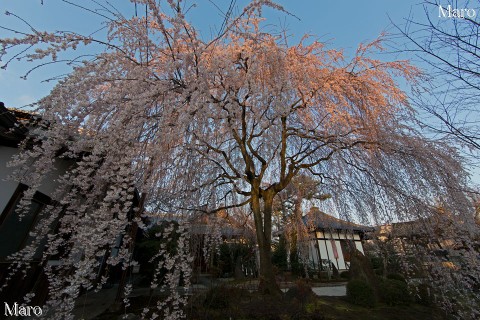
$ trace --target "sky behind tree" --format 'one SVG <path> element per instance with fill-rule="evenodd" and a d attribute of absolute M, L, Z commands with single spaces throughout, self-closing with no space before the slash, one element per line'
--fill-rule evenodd
<path fill-rule="evenodd" d="M 353 53 L 360 43 L 375 40 L 383 31 L 394 32 L 390 19 L 400 26 L 409 15 L 421 16 L 423 9 L 418 0 L 396 1 L 391 0 L 347 1 L 328 1 L 306 0 L 295 2 L 283 0 L 278 1 L 292 16 L 266 9 L 264 13 L 269 22 L 286 29 L 291 36 L 292 43 L 299 40 L 304 34 L 309 34 L 333 48 L 344 48 L 346 55 Z M 0 26 L 28 32 L 30 27 L 13 15 L 4 15 L 7 11 L 16 14 L 38 30 L 68 30 L 92 33 L 100 29 L 103 18 L 60 0 L 1 0 L 0 5 Z M 0 70 L 0 98 L 10 107 L 20 107 L 33 102 L 49 93 L 55 82 L 41 82 L 51 77 L 63 74 L 69 71 L 70 67 L 61 62 L 34 70 L 26 80 L 20 79 L 29 69 L 35 66 L 12 61 L 6 70 Z M 202 38 L 209 38 L 216 33 L 221 26 L 224 12 L 228 11 L 229 1 L 203 0 L 189 11 L 193 23 L 200 26 Z M 115 1 L 119 11 L 127 17 L 137 14 L 141 16 L 145 8 L 139 4 L 135 10 L 135 5 L 126 1 Z M 235 7 L 234 12 L 240 12 L 248 1 L 239 0 L 234 3 Z M 92 8 L 96 5 L 91 1 L 79 1 L 73 0 L 72 3 Z M 13 37 L 14 33 L 5 29 L 0 29 L 0 38 Z M 187 1 L 186 6 L 192 5 L 193 1 Z"/>

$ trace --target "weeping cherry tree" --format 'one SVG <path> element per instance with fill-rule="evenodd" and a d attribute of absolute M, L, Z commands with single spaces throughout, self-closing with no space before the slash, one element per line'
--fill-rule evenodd
<path fill-rule="evenodd" d="M 414 85 L 420 78 L 420 71 L 405 61 L 381 61 L 371 57 L 382 48 L 380 39 L 359 47 L 353 59 L 347 59 L 341 50 L 332 50 L 309 36 L 292 45 L 283 32 L 268 32 L 261 11 L 265 6 L 284 11 L 282 7 L 266 0 L 254 0 L 235 17 L 230 10 L 220 31 L 211 40 L 201 37 L 197 28 L 189 23 L 183 1 L 171 1 L 131 0 L 145 8 L 146 16 L 126 18 L 105 3 L 103 10 L 107 16 L 108 38 L 100 39 L 71 32 L 41 32 L 34 29 L 15 38 L 0 40 L 4 62 L 10 57 L 43 62 L 82 45 L 104 45 L 104 51 L 95 53 L 93 59 L 77 62 L 72 72 L 58 83 L 49 95 L 38 102 L 38 111 L 49 125 L 36 135 L 41 143 L 15 160 L 14 164 L 32 166 L 36 173 L 31 185 L 36 185 L 51 168 L 60 149 L 63 155 L 81 160 L 63 179 L 64 186 L 57 191 L 58 201 L 66 205 L 68 214 L 60 220 L 72 238 L 86 240 L 82 261 L 73 279 L 55 280 L 61 288 L 88 286 L 88 275 L 97 252 L 111 241 L 127 225 L 125 201 L 131 201 L 128 194 L 134 186 L 143 194 L 144 207 L 150 210 L 191 214 L 216 212 L 248 205 L 254 222 L 260 260 L 260 291 L 267 294 L 280 294 L 271 263 L 273 203 L 275 198 L 298 175 L 312 176 L 318 182 L 320 193 L 331 195 L 330 204 L 339 214 L 370 222 L 421 217 L 429 213 L 440 198 L 454 215 L 468 217 L 471 204 L 465 195 L 466 175 L 455 150 L 447 145 L 430 141 L 415 130 L 415 114 L 398 82 Z M 179 258 L 172 257 L 168 264 L 178 261 L 188 275 L 188 259 L 185 254 Z M 51 248 L 62 245 L 60 238 L 51 238 Z M 170 305 L 158 304 L 162 311 Z"/>

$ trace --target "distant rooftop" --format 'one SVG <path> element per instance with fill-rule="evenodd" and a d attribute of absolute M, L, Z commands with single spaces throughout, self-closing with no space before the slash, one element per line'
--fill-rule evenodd
<path fill-rule="evenodd" d="M 349 221 L 343 220 L 327 214 L 321 211 L 316 207 L 312 207 L 308 214 L 303 217 L 304 223 L 312 226 L 316 229 L 322 229 L 345 230 L 359 231 L 363 232 L 376 230 L 372 227 L 366 226 L 354 223 Z"/>
<path fill-rule="evenodd" d="M 26 136 L 28 132 L 28 124 L 34 121 L 34 116 L 30 113 L 14 109 L 7 109 L 3 102 L 0 102 L 0 145 L 12 147 L 17 147 L 19 142 L 23 140 Z"/>

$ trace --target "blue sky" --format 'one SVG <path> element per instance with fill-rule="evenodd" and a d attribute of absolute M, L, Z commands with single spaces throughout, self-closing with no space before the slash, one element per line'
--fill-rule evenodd
<path fill-rule="evenodd" d="M 271 23 L 284 25 L 292 36 L 292 40 L 299 39 L 306 33 L 316 36 L 320 40 L 326 42 L 333 48 L 344 48 L 347 54 L 352 53 L 360 43 L 373 40 L 383 31 L 394 31 L 390 22 L 389 17 L 397 24 L 402 24 L 411 13 L 421 18 L 423 9 L 418 0 L 410 0 L 396 1 L 392 0 L 348 1 L 311 0 L 293 1 L 282 0 L 277 2 L 298 18 L 265 9 L 265 15 Z M 58 0 L 43 0 L 43 6 L 40 0 L 0 0 L 0 26 L 27 31 L 28 27 L 12 16 L 7 16 L 3 13 L 7 11 L 17 14 L 39 30 L 70 30 L 91 33 L 101 26 L 101 19 L 80 9 Z M 55 82 L 44 83 L 43 80 L 70 71 L 66 65 L 59 64 L 38 69 L 30 74 L 26 81 L 19 78 L 35 65 L 31 64 L 12 62 L 6 70 L 0 70 L 0 101 L 11 107 L 21 107 L 47 95 Z M 190 10 L 192 22 L 199 25 L 203 36 L 207 37 L 221 25 L 221 14 L 218 8 L 211 3 L 214 1 L 200 0 L 198 5 Z M 134 5 L 124 0 L 111 1 L 118 4 L 118 8 L 128 17 L 135 13 Z M 225 12 L 230 1 L 214 0 L 215 4 Z M 0 29 L 0 38 L 13 37 L 13 33 Z M 87 0 L 71 0 L 71 2 L 87 6 L 93 2 Z M 237 6 L 240 11 L 246 1 L 237 0 Z"/>

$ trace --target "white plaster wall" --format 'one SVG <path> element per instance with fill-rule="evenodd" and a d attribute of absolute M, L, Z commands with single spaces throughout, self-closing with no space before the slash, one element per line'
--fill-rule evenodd
<path fill-rule="evenodd" d="M 2 213 L 5 207 L 18 185 L 17 181 L 6 180 L 7 176 L 13 172 L 13 168 L 7 168 L 6 164 L 11 160 L 12 156 L 18 153 L 19 149 L 10 147 L 0 146 L 0 214 Z M 55 162 L 55 170 L 48 174 L 43 180 L 42 185 L 36 190 L 46 195 L 51 197 L 58 186 L 59 186 L 58 181 L 59 176 L 65 173 L 68 167 L 72 165 L 75 162 L 58 159 Z M 29 186 L 28 174 L 27 172 L 21 182 Z"/>
<path fill-rule="evenodd" d="M 332 245 L 330 240 L 326 240 L 328 241 L 325 241 L 328 254 L 330 260 L 335 266 L 338 270 L 338 266 L 337 261 L 334 256 Z"/>
<path fill-rule="evenodd" d="M 360 251 L 363 255 L 364 253 L 363 247 L 361 241 L 355 241 L 355 245 L 356 249 Z"/>
<path fill-rule="evenodd" d="M 71 166 L 75 163 L 71 160 L 67 161 L 62 159 L 56 159 L 54 164 L 55 170 L 51 172 L 44 178 L 42 183 L 38 190 L 40 192 L 51 197 L 56 189 L 59 187 L 58 178 L 66 172 L 70 166 Z M 24 181 L 24 183 L 28 185 L 28 181 Z"/>
<path fill-rule="evenodd" d="M 337 249 L 338 255 L 338 266 L 339 270 L 343 270 L 347 269 L 346 267 L 344 258 L 342 248 L 340 242 L 341 241 L 336 240 L 335 243 Z"/>
<path fill-rule="evenodd" d="M 316 241 L 318 242 L 321 258 L 322 259 L 328 259 L 326 244 L 325 245 L 325 240 L 320 240 Z"/>
<path fill-rule="evenodd" d="M 321 259 L 329 259 L 340 271 L 348 269 L 343 252 L 341 244 L 340 239 L 345 239 L 354 240 L 355 247 L 364 255 L 364 252 L 362 243 L 358 234 L 354 234 L 354 235 L 350 232 L 340 232 L 340 233 L 327 231 L 326 233 L 320 232 L 316 232 L 316 237 L 326 236 L 328 240 L 317 240 L 318 247 L 320 252 Z M 333 248 L 331 242 L 332 238 L 335 242 L 336 246 L 338 255 L 338 259 L 335 259 L 333 252 Z M 317 261 L 318 253 L 314 247 L 314 252 L 310 252 L 311 259 Z"/>
<path fill-rule="evenodd" d="M 312 259 L 314 264 L 317 265 L 318 265 L 319 261 L 317 260 L 319 259 L 318 254 L 317 248 L 314 246 L 314 242 L 313 241 L 309 241 L 308 243 L 309 251 L 309 255 Z"/>

